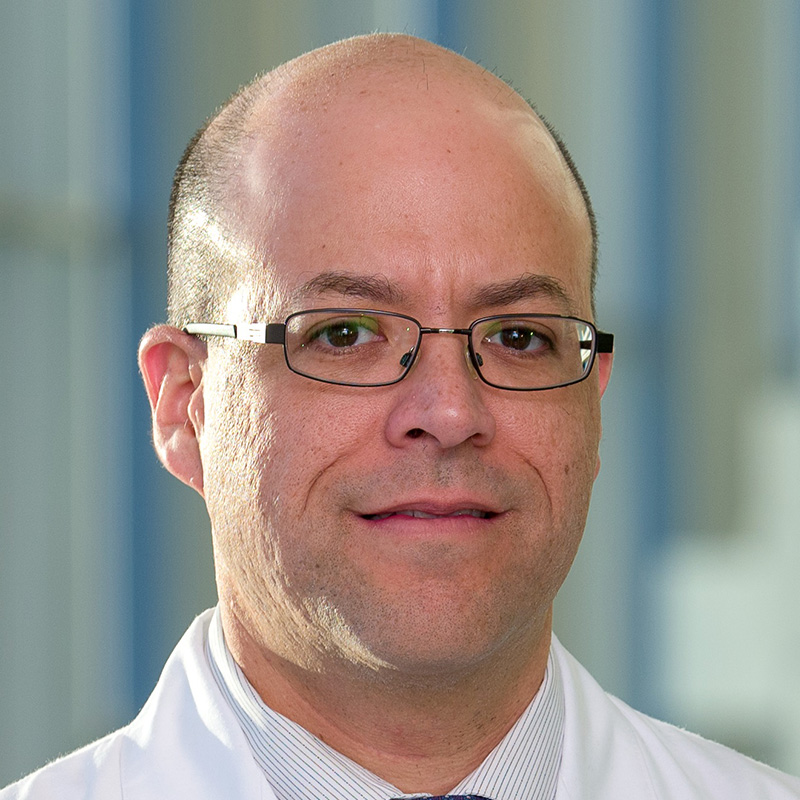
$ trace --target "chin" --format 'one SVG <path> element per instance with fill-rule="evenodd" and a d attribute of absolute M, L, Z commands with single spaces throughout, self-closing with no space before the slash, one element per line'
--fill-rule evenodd
<path fill-rule="evenodd" d="M 495 664 L 506 664 L 511 660 L 528 661 L 542 643 L 542 636 L 548 634 L 549 611 L 539 616 L 538 625 L 535 615 L 507 617 L 486 614 L 485 608 L 482 614 L 474 613 L 468 616 L 448 614 L 446 610 L 414 617 L 397 615 L 377 628 L 374 622 L 366 630 L 362 627 L 358 638 L 362 651 L 370 653 L 373 664 L 378 665 L 376 672 L 395 682 L 406 680 L 409 684 L 422 685 L 434 678 L 437 683 L 448 679 L 457 681 Z"/>

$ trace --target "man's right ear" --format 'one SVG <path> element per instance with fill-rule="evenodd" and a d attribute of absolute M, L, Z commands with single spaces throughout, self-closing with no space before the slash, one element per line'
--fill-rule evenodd
<path fill-rule="evenodd" d="M 199 443 L 204 424 L 204 412 L 202 379 L 207 350 L 204 342 L 172 326 L 158 325 L 147 331 L 140 342 L 138 360 L 152 412 L 154 446 L 159 459 L 169 472 L 203 495 L 203 469 Z"/>

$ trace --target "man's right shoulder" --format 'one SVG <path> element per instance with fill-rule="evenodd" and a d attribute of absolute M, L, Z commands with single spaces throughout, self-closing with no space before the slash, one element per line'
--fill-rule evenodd
<path fill-rule="evenodd" d="M 251 756 L 248 743 L 235 715 L 220 692 L 205 655 L 206 634 L 212 615 L 211 610 L 199 616 L 186 632 L 168 660 L 154 690 L 136 717 L 125 727 L 46 766 L 0 792 L 0 800 L 132 800 L 185 797 L 194 800 L 209 800 L 220 797 L 271 797 L 265 786 L 263 773 Z"/>
<path fill-rule="evenodd" d="M 0 791 L 0 800 L 117 800 L 122 797 L 120 762 L 120 753 L 127 729 L 123 728 L 50 763 Z"/>

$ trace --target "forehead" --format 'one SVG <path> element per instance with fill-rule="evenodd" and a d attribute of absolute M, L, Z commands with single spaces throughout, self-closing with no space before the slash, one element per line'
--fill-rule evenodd
<path fill-rule="evenodd" d="M 485 286 L 512 285 L 528 274 L 560 287 L 565 303 L 588 314 L 592 235 L 582 198 L 552 138 L 526 104 L 493 76 L 463 74 L 428 64 L 423 74 L 406 67 L 385 72 L 373 68 L 352 74 L 346 86 L 302 94 L 296 85 L 275 92 L 261 113 L 253 115 L 247 149 L 243 152 L 237 194 L 237 216 L 263 256 L 265 274 L 252 279 L 266 281 L 289 302 L 333 294 L 354 294 L 341 282 L 314 279 L 331 274 L 370 277 L 391 287 L 399 302 L 419 304 L 422 299 L 445 306 L 474 300 Z"/>

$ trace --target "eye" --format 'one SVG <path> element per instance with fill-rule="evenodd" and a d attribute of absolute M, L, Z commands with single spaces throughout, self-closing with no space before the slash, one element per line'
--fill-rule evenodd
<path fill-rule="evenodd" d="M 364 317 L 354 317 L 326 320 L 315 325 L 308 333 L 306 338 L 309 344 L 313 343 L 337 349 L 345 349 L 368 344 L 382 339 L 378 323 L 374 318 Z"/>
<path fill-rule="evenodd" d="M 524 353 L 538 353 L 552 348 L 552 340 L 544 331 L 528 323 L 518 320 L 513 320 L 498 324 L 494 330 L 487 332 L 483 339 L 487 344 L 498 345 L 504 349 Z"/>

